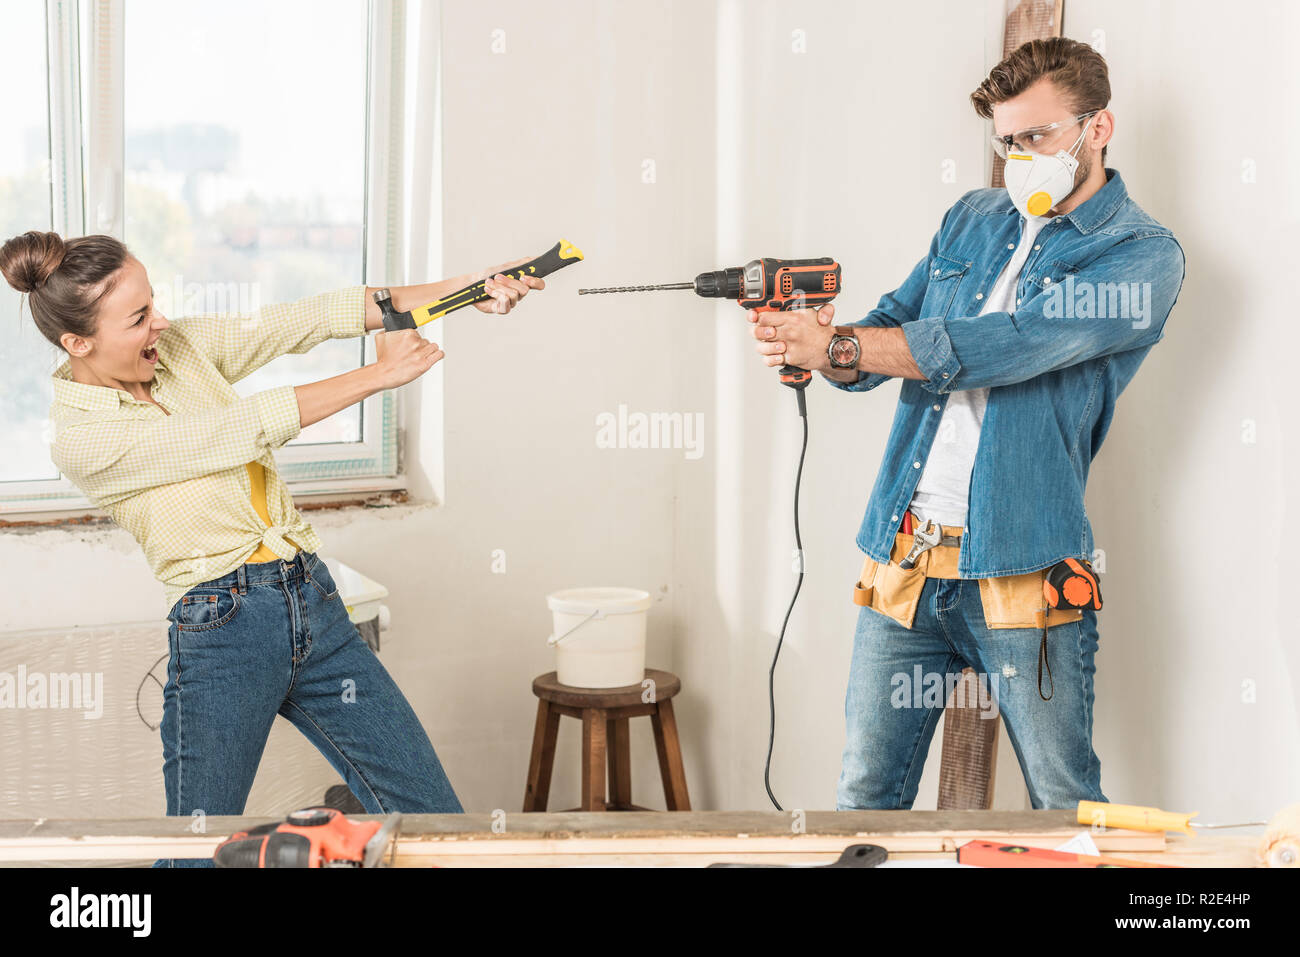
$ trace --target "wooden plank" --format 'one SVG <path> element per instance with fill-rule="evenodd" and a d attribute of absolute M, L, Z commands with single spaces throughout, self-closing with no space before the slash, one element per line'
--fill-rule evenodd
<path fill-rule="evenodd" d="M 990 809 L 993 802 L 1000 716 L 988 717 L 979 706 L 979 680 L 972 668 L 965 668 L 947 703 L 944 719 L 937 804 L 940 809 Z"/>
<path fill-rule="evenodd" d="M 704 852 L 689 853 L 673 847 L 658 847 L 651 853 L 628 853 L 622 846 L 609 853 L 584 853 L 571 848 L 565 853 L 533 854 L 496 854 L 486 847 L 474 854 L 413 854 L 405 857 L 399 849 L 397 867 L 542 867 L 573 866 L 700 867 L 717 862 L 760 864 L 782 864 L 808 866 L 830 863 L 838 858 L 843 846 L 821 849 L 802 846 L 785 850 L 742 849 L 737 845 L 729 849 L 719 848 Z M 1141 860 L 1181 867 L 1257 867 L 1254 851 L 1258 836 L 1215 835 L 1208 837 L 1182 838 L 1181 842 L 1172 839 L 1168 850 L 1160 852 L 1101 851 L 1102 855 Z M 916 851 L 896 848 L 889 849 L 891 861 L 905 863 L 954 862 L 954 851 Z M 1047 840 L 1032 842 L 1036 846 L 1052 847 L 1062 842 L 1058 834 Z M 1017 842 L 1030 843 L 1022 833 L 1014 838 Z M 872 840 L 887 845 L 893 841 Z"/>
<path fill-rule="evenodd" d="M 631 812 L 616 814 L 579 812 L 515 813 L 508 815 L 508 832 L 558 837 L 569 835 L 622 837 L 627 836 L 698 836 L 747 834 L 785 835 L 792 832 L 792 812 L 760 811 Z M 952 810 L 911 810 L 803 811 L 803 825 L 808 833 L 840 835 L 982 831 L 1000 833 L 1066 831 L 1072 834 L 1088 827 L 1077 822 L 1074 809 L 1010 811 Z M 128 835 L 145 838 L 193 838 L 190 816 L 148 818 L 30 819 L 0 820 L 0 841 L 33 836 L 88 838 Z M 403 815 L 402 834 L 456 837 L 493 836 L 491 815 L 487 813 Z M 204 826 L 209 834 L 225 834 L 283 818 L 239 816 L 207 816 Z M 1111 829 L 1099 837 L 1144 833 Z M 382 815 L 350 815 L 355 820 L 382 819 Z M 1161 835 L 1146 836 L 1163 846 Z"/>
<path fill-rule="evenodd" d="M 607 860 L 638 854 L 652 864 L 674 858 L 705 862 L 708 855 L 835 855 L 850 843 L 877 843 L 898 854 L 951 854 L 958 843 L 978 837 L 1052 847 L 1085 829 L 1070 811 L 807 811 L 803 818 L 804 833 L 793 833 L 791 814 L 765 811 L 516 813 L 505 816 L 505 832 L 493 834 L 491 814 L 405 815 L 398 850 L 399 863 L 470 863 L 486 858 L 502 862 L 541 857 L 563 865 L 591 856 Z M 277 819 L 209 816 L 204 823 L 206 833 L 191 833 L 189 817 L 130 819 L 0 821 L 0 861 L 151 860 L 162 857 L 209 857 L 217 844 L 232 832 Z M 1167 844 L 1163 834 L 1116 830 L 1093 835 L 1102 852 L 1160 852 Z M 1202 835 L 1189 848 L 1205 860 L 1229 847 L 1232 864 L 1248 863 L 1249 843 L 1224 845 Z M 355 819 L 378 819 L 370 815 L 355 815 Z"/>
<path fill-rule="evenodd" d="M 523 858 L 550 859 L 552 866 L 569 866 L 576 858 L 599 859 L 634 856 L 651 863 L 661 855 L 704 863 L 735 853 L 763 861 L 774 855 L 793 855 L 811 859 L 821 856 L 833 861 L 849 843 L 873 843 L 884 847 L 893 855 L 954 855 L 958 845 L 974 838 L 1053 847 L 1068 839 L 1069 834 L 1018 832 L 1014 834 L 980 831 L 968 835 L 958 834 L 826 836 L 822 835 L 698 837 L 620 838 L 573 838 L 553 839 L 517 837 L 428 839 L 403 836 L 398 841 L 397 860 L 405 866 L 477 866 L 485 859 L 504 863 Z M 199 836 L 192 839 L 172 838 L 24 839 L 0 842 L 0 862 L 115 860 L 210 857 L 224 836 Z M 1133 850 L 1108 848 L 1107 852 L 1133 856 Z"/>
<path fill-rule="evenodd" d="M 575 855 L 597 856 L 628 855 L 651 857 L 664 854 L 688 857 L 697 860 L 728 854 L 743 854 L 763 859 L 773 854 L 800 855 L 824 855 L 833 860 L 851 843 L 879 844 L 892 854 L 954 855 L 958 846 L 977 835 L 865 835 L 851 837 L 802 834 L 779 837 L 764 836 L 624 838 L 568 838 L 557 840 L 519 837 L 509 841 L 447 839 L 403 840 L 397 856 L 406 861 L 426 860 L 451 863 L 484 856 L 496 858 L 523 856 L 566 858 Z M 1064 842 L 1071 835 L 1059 833 L 1034 834 L 1021 832 L 1014 835 L 978 835 L 984 839 L 1020 843 L 1051 848 Z"/>

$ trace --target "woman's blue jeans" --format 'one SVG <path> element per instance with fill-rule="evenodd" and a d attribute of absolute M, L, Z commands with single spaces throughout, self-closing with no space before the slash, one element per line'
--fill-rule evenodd
<path fill-rule="evenodd" d="M 1100 762 L 1092 747 L 1095 657 L 1098 641 L 1095 611 L 1085 610 L 1080 621 L 1054 625 L 1047 630 L 1051 680 L 1044 668 L 1042 683 L 1047 702 L 1039 694 L 1038 667 L 1042 629 L 991 629 L 986 627 L 978 580 L 926 578 L 911 630 L 870 607 L 860 608 L 846 699 L 846 739 L 837 794 L 837 809 L 911 809 L 932 739 L 954 681 L 967 664 L 976 672 L 982 693 L 966 703 L 991 718 L 1001 715 L 1020 764 L 1034 808 L 1074 808 L 1080 800 L 1107 802 L 1100 785 Z"/>
<path fill-rule="evenodd" d="M 295 724 L 335 768 L 368 813 L 458 813 L 463 810 L 428 737 L 403 694 L 352 623 L 327 567 L 314 553 L 299 552 L 293 560 L 241 565 L 235 572 L 191 588 L 168 613 L 170 655 L 161 726 L 167 815 L 242 815 L 275 715 L 280 714 Z M 210 859 L 175 860 L 175 866 L 206 866 Z"/>

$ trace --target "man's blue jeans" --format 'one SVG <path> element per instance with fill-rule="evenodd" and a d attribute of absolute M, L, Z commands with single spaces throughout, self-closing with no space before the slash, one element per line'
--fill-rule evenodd
<path fill-rule="evenodd" d="M 860 608 L 846 700 L 846 740 L 837 794 L 837 809 L 909 809 L 913 804 L 931 741 L 956 676 L 969 664 L 982 684 L 983 696 L 969 703 L 990 716 L 1000 713 L 1018 758 L 1034 808 L 1073 808 L 1079 800 L 1106 801 L 1100 786 L 1100 762 L 1092 748 L 1094 655 L 1098 645 L 1095 611 L 1085 610 L 1081 621 L 1055 625 L 1047 631 L 1052 680 L 1043 669 L 1043 692 L 1052 699 L 1044 702 L 1038 691 L 1038 663 L 1042 629 L 990 629 L 985 625 L 978 579 L 926 578 L 911 630 L 872 608 Z"/>
<path fill-rule="evenodd" d="M 234 572 L 189 589 L 168 613 L 170 658 L 161 726 L 167 815 L 242 815 L 275 715 L 280 714 L 295 724 L 330 762 L 369 813 L 458 813 L 463 811 L 429 739 L 405 697 L 354 626 L 325 563 L 314 554 L 300 551 L 292 562 L 275 561 L 243 565 Z M 178 866 L 207 866 L 210 859 L 176 860 Z"/>

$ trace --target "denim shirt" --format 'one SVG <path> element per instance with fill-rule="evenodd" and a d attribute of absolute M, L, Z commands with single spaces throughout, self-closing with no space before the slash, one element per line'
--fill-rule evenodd
<path fill-rule="evenodd" d="M 896 531 L 921 476 L 950 391 L 988 387 L 989 392 L 970 481 L 967 525 L 960 544 L 957 573 L 966 579 L 1016 575 L 1048 567 L 1067 557 L 1092 559 L 1093 537 L 1083 498 L 1089 469 L 1108 431 L 1117 399 L 1150 349 L 1160 338 L 1185 276 L 1183 251 L 1170 231 L 1142 211 L 1128 195 L 1119 172 L 1108 168 L 1106 185 L 1072 212 L 1052 219 L 1040 232 L 1018 279 L 1015 310 L 979 315 L 983 300 L 1015 250 L 1022 220 L 1003 188 L 967 191 L 946 213 L 928 251 L 897 290 L 882 297 L 874 310 L 854 326 L 902 327 L 913 358 L 925 379 L 904 379 L 885 453 L 856 540 L 871 559 L 888 564 Z M 846 391 L 866 392 L 892 377 L 860 371 L 856 384 L 825 380 Z"/>

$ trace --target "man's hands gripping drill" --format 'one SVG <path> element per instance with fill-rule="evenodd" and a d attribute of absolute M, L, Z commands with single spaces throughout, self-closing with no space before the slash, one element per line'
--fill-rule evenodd
<path fill-rule="evenodd" d="M 839 382 L 855 383 L 862 372 L 921 380 L 926 378 L 915 362 L 902 327 L 851 326 L 853 333 L 860 343 L 860 357 L 856 369 L 836 369 L 830 363 L 828 348 L 835 332 L 833 327 L 834 305 L 829 303 L 816 310 L 810 308 L 785 312 L 761 312 L 749 309 L 747 316 L 752 328 L 757 350 L 767 366 L 777 367 L 787 364 L 818 372 Z"/>
<path fill-rule="evenodd" d="M 831 367 L 827 350 L 833 336 L 834 303 L 828 303 L 818 309 L 811 308 L 781 312 L 761 312 L 750 309 L 746 315 L 757 343 L 756 349 L 767 366 L 778 367 L 787 364 L 825 374 L 841 381 L 856 381 L 858 374 L 855 370 L 839 370 Z"/>

